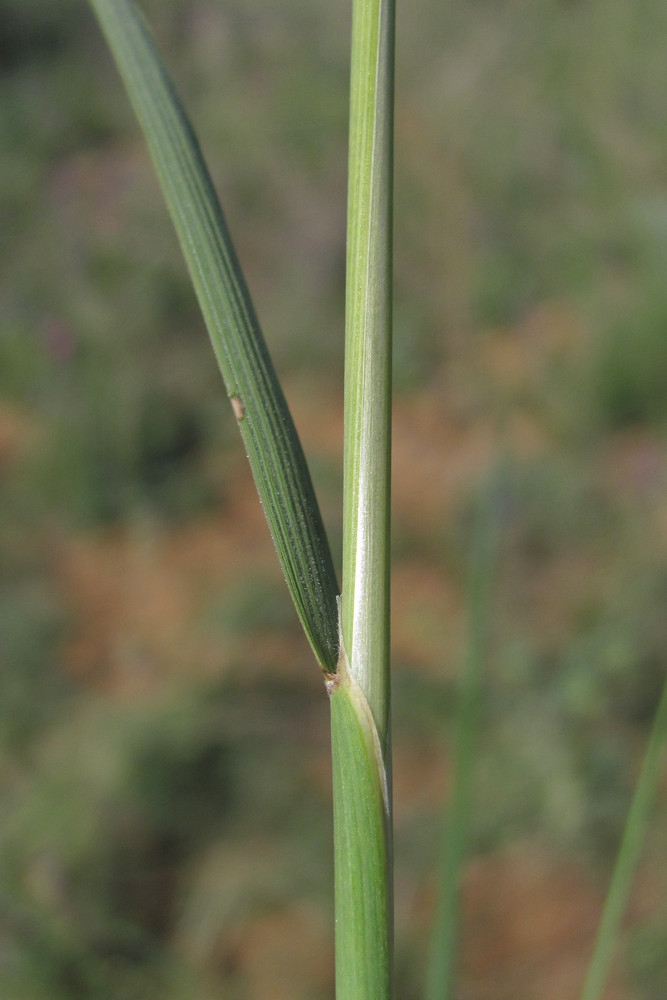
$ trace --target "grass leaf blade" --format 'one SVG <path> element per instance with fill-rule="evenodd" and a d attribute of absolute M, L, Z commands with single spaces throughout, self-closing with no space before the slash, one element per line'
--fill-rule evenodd
<path fill-rule="evenodd" d="M 303 626 L 320 665 L 327 671 L 335 671 L 338 655 L 337 583 L 324 528 L 300 442 L 266 347 L 215 191 L 195 136 L 146 25 L 132 0 L 90 0 L 110 47 L 143 130 L 189 270 L 248 455 L 250 465 L 286 580 Z"/>

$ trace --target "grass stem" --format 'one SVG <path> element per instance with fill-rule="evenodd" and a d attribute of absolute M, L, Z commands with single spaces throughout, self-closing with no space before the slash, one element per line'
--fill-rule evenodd
<path fill-rule="evenodd" d="M 389 644 L 389 531 L 390 507 L 393 140 L 394 0 L 353 0 L 349 153 L 345 365 L 345 422 L 343 525 L 343 584 L 341 600 L 341 656 L 337 677 L 331 686 L 332 748 L 334 803 L 336 942 L 336 1000 L 388 1000 L 392 993 L 393 903 L 391 805 Z"/>
<path fill-rule="evenodd" d="M 344 456 L 342 633 L 352 673 L 368 701 L 383 745 L 386 750 L 389 725 L 389 555 L 392 275 L 393 96 L 394 0 L 353 0 L 348 195 L 345 372 L 345 445 Z"/>

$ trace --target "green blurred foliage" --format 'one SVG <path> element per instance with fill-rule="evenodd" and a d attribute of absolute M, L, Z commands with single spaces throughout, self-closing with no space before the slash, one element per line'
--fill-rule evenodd
<path fill-rule="evenodd" d="M 87 6 L 74 0 L 0 0 L 0 774 L 3 820 L 0 830 L 0 995 L 16 1000 L 190 1000 L 282 996 L 317 999 L 331 994 L 330 954 L 316 968 L 280 937 L 281 920 L 316 953 L 330 937 L 331 857 L 325 702 L 270 559 L 232 545 L 249 493 L 240 472 L 239 445 L 199 314 L 131 112 Z M 397 476 L 416 479 L 411 504 L 397 504 L 395 549 L 398 571 L 416 561 L 420 579 L 443 581 L 460 598 L 467 557 L 472 496 L 495 452 L 505 453 L 507 472 L 497 508 L 503 542 L 470 851 L 479 858 L 530 837 L 580 863 L 600 887 L 608 874 L 667 659 L 665 541 L 667 374 L 667 128 L 665 116 L 667 8 L 658 0 L 474 2 L 466 5 L 421 5 L 400 12 L 396 120 L 396 424 L 421 428 L 404 457 L 397 452 Z M 145 7 L 200 134 L 278 367 L 299 399 L 329 400 L 341 390 L 349 8 L 333 4 L 146 0 Z M 133 697 L 115 688 L 102 653 L 77 674 L 80 611 L 62 569 L 73 546 L 156 536 L 189 553 L 197 526 L 227 524 L 229 575 L 219 589 L 201 596 L 209 577 L 199 568 L 197 626 L 215 646 L 204 669 L 191 662 Z M 399 996 L 416 996 L 424 936 L 417 898 L 431 882 L 440 808 L 431 792 L 455 708 L 455 675 L 464 611 L 454 597 L 446 608 L 432 601 L 427 586 L 411 638 L 401 634 L 401 610 L 410 590 L 398 590 L 395 702 Z M 657 1000 L 667 969 L 660 914 L 633 927 L 625 943 L 636 997 Z M 311 448 L 314 472 L 336 539 L 340 473 L 327 443 Z M 648 875 L 665 869 L 664 843 L 653 834 L 647 849 Z M 275 971 L 271 934 L 293 969 Z M 423 480 L 413 470 L 424 457 L 433 473 Z M 442 487 L 436 521 L 428 498 Z M 531 445 L 512 430 L 520 418 Z"/>

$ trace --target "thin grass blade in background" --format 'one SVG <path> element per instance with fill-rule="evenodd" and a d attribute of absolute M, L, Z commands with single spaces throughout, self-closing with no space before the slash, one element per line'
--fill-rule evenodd
<path fill-rule="evenodd" d="M 612 876 L 580 1000 L 600 1000 L 602 995 L 611 960 L 618 940 L 620 926 L 644 840 L 651 808 L 655 797 L 664 745 L 667 739 L 667 683 L 666 679 L 654 719 L 647 747 L 625 826 L 618 855 Z"/>
<path fill-rule="evenodd" d="M 90 0 L 113 54 L 144 134 L 191 276 L 244 443 L 274 544 L 297 612 L 320 665 L 328 672 L 335 671 L 338 655 L 337 582 L 328 543 L 303 452 L 269 355 L 227 227 L 197 140 L 144 21 L 132 0 Z"/>
<path fill-rule="evenodd" d="M 452 793 L 446 811 L 441 852 L 436 903 L 426 978 L 425 1000 L 452 1000 L 455 994 L 458 957 L 460 914 L 460 881 L 464 863 L 475 752 L 478 734 L 484 665 L 487 653 L 490 622 L 490 609 L 495 572 L 498 526 L 493 504 L 497 490 L 497 477 L 493 476 L 482 492 L 477 505 L 466 589 L 467 631 L 460 678 L 453 763 Z"/>

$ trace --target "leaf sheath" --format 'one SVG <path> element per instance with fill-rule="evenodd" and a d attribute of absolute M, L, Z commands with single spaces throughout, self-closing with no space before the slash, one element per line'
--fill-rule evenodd
<path fill-rule="evenodd" d="M 343 653 L 336 677 L 329 683 L 331 710 L 336 919 L 336 1000 L 387 1000 L 391 995 L 392 929 L 392 886 L 387 874 L 391 841 L 387 777 L 376 727 L 366 699 L 351 675 Z"/>

